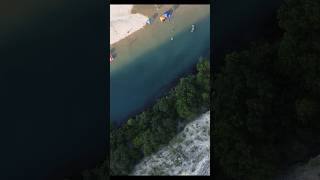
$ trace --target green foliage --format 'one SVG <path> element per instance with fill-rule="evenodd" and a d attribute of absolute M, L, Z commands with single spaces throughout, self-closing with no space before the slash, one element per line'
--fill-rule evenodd
<path fill-rule="evenodd" d="M 201 104 L 202 104 L 207 108 L 209 108 L 210 102 L 210 89 L 211 91 L 210 84 L 210 62 L 202 59 L 201 60 L 197 65 L 197 69 L 198 73 L 197 72 L 196 77 L 197 85 L 202 89 L 202 93 L 200 95 Z"/>
<path fill-rule="evenodd" d="M 130 119 L 120 127 L 112 129 L 110 136 L 111 148 L 111 159 L 110 157 L 111 171 L 111 175 L 128 175 L 136 163 L 144 157 L 156 152 L 162 146 L 167 144 L 177 133 L 178 121 L 182 119 L 191 119 L 200 113 L 201 108 L 208 109 L 209 100 L 208 96 L 210 88 L 210 72 L 209 61 L 203 58 L 197 65 L 197 71 L 196 75 L 189 75 L 186 77 L 181 79 L 177 86 L 166 95 L 158 100 L 152 107 L 148 108 L 143 112 Z"/>
<path fill-rule="evenodd" d="M 205 91 L 208 93 L 210 90 L 210 62 L 206 60 L 202 59 L 200 59 L 200 61 L 197 65 L 197 69 L 198 73 L 196 75 L 197 84 Z"/>
<path fill-rule="evenodd" d="M 181 79 L 179 84 L 176 89 L 176 98 L 177 96 L 176 107 L 177 111 L 180 117 L 186 119 L 190 118 L 194 118 L 197 114 L 199 110 L 199 97 L 196 86 L 194 85 L 195 79 L 192 75 L 188 77 L 184 78 Z"/>
<path fill-rule="evenodd" d="M 298 118 L 301 122 L 301 123 L 305 124 L 310 123 L 317 118 L 317 113 L 319 109 L 319 107 L 318 102 L 312 99 L 311 99 L 304 98 L 297 102 L 296 106 L 296 110 Z"/>
<path fill-rule="evenodd" d="M 272 62 L 274 52 L 269 45 L 264 45 L 260 46 L 255 46 L 250 50 L 239 53 L 234 53 L 227 56 L 226 59 L 227 64 L 225 68 L 216 80 L 214 84 L 215 94 L 213 103 L 215 108 L 214 112 L 216 118 L 214 134 L 215 144 L 215 155 L 219 158 L 221 165 L 228 175 L 234 178 L 255 179 L 258 177 L 270 177 L 270 174 L 276 170 L 269 165 L 273 160 L 269 158 L 277 155 L 272 151 L 272 147 L 268 143 L 272 143 L 272 139 L 265 135 L 270 132 L 268 127 L 272 127 L 274 122 L 271 118 L 273 110 L 273 100 L 276 89 L 273 85 L 274 84 L 272 72 L 273 67 Z M 250 171 L 250 176 L 245 175 Z"/>
<path fill-rule="evenodd" d="M 320 124 L 319 120 L 320 74 L 320 1 L 314 0 L 288 0 L 279 11 L 279 25 L 285 32 L 279 43 L 271 44 L 255 44 L 249 49 L 241 52 L 228 54 L 225 59 L 225 66 L 221 72 L 214 77 L 214 91 L 212 95 L 215 119 L 215 124 L 213 132 L 215 144 L 214 152 L 217 162 L 217 169 L 221 171 L 221 179 L 267 180 L 275 178 L 279 172 L 293 163 L 307 158 L 315 149 L 320 150 Z"/>

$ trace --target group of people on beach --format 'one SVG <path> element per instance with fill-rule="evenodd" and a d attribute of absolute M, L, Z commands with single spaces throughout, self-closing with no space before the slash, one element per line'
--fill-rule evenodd
<path fill-rule="evenodd" d="M 178 5 L 174 5 L 173 8 L 168 9 L 170 10 L 167 10 L 159 17 L 161 22 L 165 22 L 166 20 L 170 21 L 171 17 L 172 17 L 173 11 L 177 9 Z M 158 13 L 156 13 L 151 17 L 149 18 L 148 19 L 146 23 L 148 25 L 150 25 L 158 15 Z M 110 52 L 110 63 L 114 61 L 115 58 L 114 57 L 112 54 L 112 52 Z M 190 32 L 194 32 L 195 28 L 195 26 L 196 25 L 192 24 Z M 159 12 L 160 9 L 158 5 L 155 5 L 156 11 Z M 173 42 L 174 38 L 172 35 L 170 38 L 171 42 L 172 40 Z M 129 34 L 130 33 L 130 29 L 127 33 Z M 173 31 L 174 33 L 174 29 L 173 27 Z"/>

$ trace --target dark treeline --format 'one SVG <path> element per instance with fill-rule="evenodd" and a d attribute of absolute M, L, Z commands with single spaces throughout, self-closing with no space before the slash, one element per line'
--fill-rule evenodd
<path fill-rule="evenodd" d="M 106 180 L 109 169 L 110 171 L 110 175 L 129 175 L 133 169 L 134 166 L 143 158 L 157 151 L 163 146 L 167 145 L 172 138 L 181 131 L 186 124 L 196 118 L 199 114 L 208 110 L 210 103 L 210 63 L 208 59 L 204 58 L 200 58 L 196 66 L 196 72 L 180 79 L 177 85 L 165 96 L 157 100 L 157 101 L 153 106 L 149 107 L 139 114 L 129 119 L 119 126 L 111 122 L 110 133 L 110 164 L 108 157 L 102 164 L 91 170 L 87 170 L 83 172 L 81 177 L 74 177 L 66 180 Z"/>
<path fill-rule="evenodd" d="M 214 75 L 213 86 L 214 92 L 212 98 L 214 113 L 214 128 L 213 132 L 215 165 L 214 170 L 217 179 L 244 180 L 264 180 L 273 179 L 293 164 L 306 160 L 320 152 L 320 44 L 320 0 L 286 0 L 278 12 L 279 26 L 283 31 L 283 36 L 275 43 L 255 43 L 249 49 L 229 54 L 225 57 L 225 64 L 220 73 Z"/>
<path fill-rule="evenodd" d="M 118 127 L 113 124 L 111 125 L 110 140 L 111 149 L 110 160 L 110 169 L 111 175 L 128 175 L 136 164 L 144 157 L 150 155 L 155 152 L 161 147 L 165 145 L 180 131 L 181 127 L 195 118 L 202 112 L 209 109 L 210 91 L 210 67 L 209 60 L 201 58 L 196 67 L 197 72 L 180 79 L 179 83 L 165 96 L 159 99 L 155 104 L 136 116 L 129 119 L 120 127 Z"/>

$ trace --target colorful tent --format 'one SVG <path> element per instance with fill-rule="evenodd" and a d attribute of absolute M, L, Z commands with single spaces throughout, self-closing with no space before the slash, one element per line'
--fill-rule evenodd
<path fill-rule="evenodd" d="M 163 14 L 163 15 L 160 16 L 160 21 L 163 22 L 167 19 L 171 19 L 170 18 L 172 15 L 172 11 L 168 10 L 169 11 L 165 11 Z"/>
<path fill-rule="evenodd" d="M 163 14 L 164 17 L 166 18 L 170 18 L 172 14 L 172 13 L 169 9 L 167 12 L 166 10 Z"/>

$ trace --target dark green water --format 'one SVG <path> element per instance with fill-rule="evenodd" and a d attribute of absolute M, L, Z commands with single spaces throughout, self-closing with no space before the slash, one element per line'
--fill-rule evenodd
<path fill-rule="evenodd" d="M 111 73 L 110 86 L 110 105 L 111 121 L 119 123 L 126 119 L 127 117 L 140 111 L 147 105 L 155 101 L 155 99 L 167 92 L 171 83 L 194 67 L 199 57 L 205 55 L 210 49 L 210 16 L 207 16 L 196 23 L 196 29 L 192 34 L 190 31 L 190 26 L 189 26 L 175 36 L 173 41 L 168 40 L 156 47 L 130 60 L 133 62 L 118 70 Z"/>

